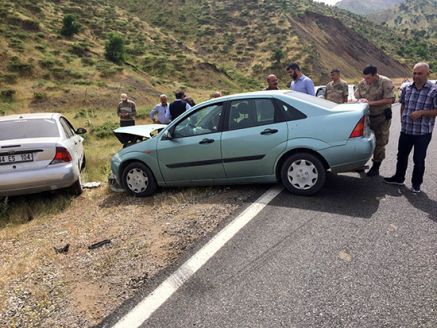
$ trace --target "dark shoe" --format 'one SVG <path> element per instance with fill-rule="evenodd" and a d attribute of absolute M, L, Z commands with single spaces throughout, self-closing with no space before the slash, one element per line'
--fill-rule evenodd
<path fill-rule="evenodd" d="M 399 178 L 395 176 L 391 176 L 393 177 L 385 178 L 384 178 L 383 182 L 388 184 L 395 185 L 400 185 L 398 186 L 404 185 L 404 180 Z"/>
<path fill-rule="evenodd" d="M 410 192 L 417 194 L 421 192 L 420 187 L 421 186 L 415 186 L 413 185 L 410 190 L 412 191 Z"/>
<path fill-rule="evenodd" d="M 369 177 L 379 176 L 379 170 L 381 163 L 382 162 L 373 162 L 373 164 L 371 168 L 367 173 L 366 175 Z"/>

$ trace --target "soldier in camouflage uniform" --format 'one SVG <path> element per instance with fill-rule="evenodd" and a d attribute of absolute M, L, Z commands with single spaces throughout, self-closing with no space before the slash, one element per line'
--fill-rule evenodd
<path fill-rule="evenodd" d="M 325 93 L 324 97 L 328 100 L 338 103 L 346 103 L 348 100 L 348 85 L 345 81 L 340 78 L 340 70 L 337 68 L 332 70 L 330 74 L 332 81 L 327 84 Z"/>
<path fill-rule="evenodd" d="M 369 104 L 370 112 L 369 111 L 370 127 L 373 131 L 375 135 L 376 143 L 375 149 L 373 155 L 373 165 L 366 175 L 371 177 L 379 175 L 379 170 L 381 163 L 385 157 L 385 147 L 389 140 L 389 130 L 392 116 L 391 105 L 394 101 L 393 84 L 391 80 L 384 76 L 377 74 L 377 69 L 374 65 L 369 65 L 363 69 L 363 79 L 358 85 L 355 95 L 358 102 L 365 102 Z"/>

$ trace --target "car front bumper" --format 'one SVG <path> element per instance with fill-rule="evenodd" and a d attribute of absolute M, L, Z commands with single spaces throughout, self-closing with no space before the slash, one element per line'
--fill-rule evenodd
<path fill-rule="evenodd" d="M 46 191 L 61 189 L 70 187 L 79 179 L 80 175 L 78 167 L 72 163 L 69 163 L 64 165 L 54 165 L 44 168 L 35 170 L 12 172 L 4 173 L 0 174 L 0 196 L 12 196 L 36 193 Z"/>

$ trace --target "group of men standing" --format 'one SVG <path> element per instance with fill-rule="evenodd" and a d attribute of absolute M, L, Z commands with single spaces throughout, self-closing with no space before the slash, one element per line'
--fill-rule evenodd
<path fill-rule="evenodd" d="M 413 82 L 403 88 L 400 98 L 401 108 L 401 132 L 398 144 L 398 149 L 396 171 L 392 177 L 384 178 L 384 182 L 388 184 L 403 185 L 408 164 L 408 158 L 410 153 L 414 147 L 413 160 L 414 164 L 411 191 L 419 194 L 424 175 L 426 152 L 431 139 L 437 113 L 437 86 L 428 81 L 430 71 L 428 63 L 417 63 L 413 69 Z M 372 160 L 372 166 L 366 175 L 372 177 L 379 175 L 381 163 L 385 158 L 385 148 L 389 140 L 389 133 L 392 116 L 392 110 L 391 106 L 395 100 L 393 81 L 382 75 L 378 74 L 376 66 L 368 65 L 363 70 L 363 78 L 358 84 L 354 93 L 355 98 L 354 102 L 368 103 L 369 107 L 369 117 L 370 127 L 375 135 L 375 147 Z M 339 69 L 334 69 L 330 72 L 331 80 L 327 85 L 324 98 L 340 104 L 348 102 L 349 91 L 347 82 L 341 79 Z M 289 89 L 315 96 L 313 81 L 301 72 L 299 65 L 294 63 L 287 66 L 287 70 L 292 80 Z M 278 78 L 272 74 L 267 77 L 267 90 L 278 90 Z"/>
<path fill-rule="evenodd" d="M 160 103 L 155 106 L 151 111 L 149 115 L 153 122 L 158 123 L 165 124 L 169 123 L 187 110 L 191 109 L 195 104 L 192 98 L 186 96 L 183 91 L 177 91 L 175 94 L 175 101 L 169 104 L 167 95 L 163 94 L 160 95 Z M 120 97 L 120 102 L 117 107 L 117 114 L 120 119 L 120 126 L 130 126 L 135 125 L 136 111 L 136 103 L 129 99 L 125 93 L 122 93 Z"/>

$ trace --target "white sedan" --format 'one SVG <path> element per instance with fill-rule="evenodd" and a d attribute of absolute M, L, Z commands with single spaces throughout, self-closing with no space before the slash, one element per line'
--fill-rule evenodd
<path fill-rule="evenodd" d="M 34 114 L 22 114 L 0 117 L 0 196 L 10 196 L 28 194 L 59 189 L 68 188 L 75 194 L 81 194 L 82 188 L 80 174 L 85 165 L 85 158 L 83 146 L 83 139 L 79 134 L 87 133 L 84 128 L 74 129 L 71 123 L 61 114 L 53 113 L 36 113 Z"/>

